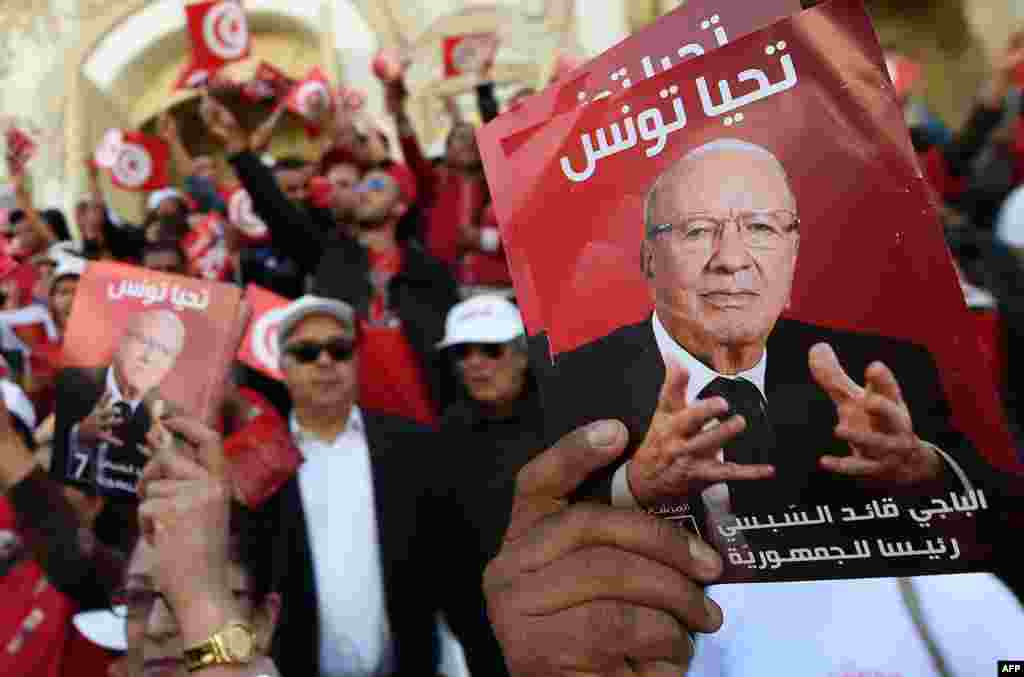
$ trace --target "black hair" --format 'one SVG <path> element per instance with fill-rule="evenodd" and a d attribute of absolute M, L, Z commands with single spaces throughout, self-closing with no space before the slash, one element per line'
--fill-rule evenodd
<path fill-rule="evenodd" d="M 181 245 L 180 240 L 168 238 L 162 238 L 153 242 L 148 242 L 142 247 L 142 258 L 149 254 L 168 252 L 172 252 L 178 255 L 183 263 L 188 259 Z"/>
<path fill-rule="evenodd" d="M 230 527 L 231 559 L 242 567 L 249 579 L 250 599 L 256 605 L 260 604 L 268 594 L 279 590 L 277 557 L 274 546 L 278 528 L 277 510 L 266 506 L 253 509 L 233 501 L 231 508 Z"/>
<path fill-rule="evenodd" d="M 184 237 L 191 229 L 186 213 L 177 213 L 166 216 L 157 216 L 155 210 L 145 225 L 145 229 L 149 229 L 152 225 L 156 224 L 158 229 L 156 240 L 178 240 Z"/>
<path fill-rule="evenodd" d="M 305 169 L 309 164 L 309 162 L 298 156 L 286 156 L 275 161 L 273 167 L 273 171 L 281 171 Z"/>
<path fill-rule="evenodd" d="M 70 240 L 70 233 L 67 221 L 64 215 L 59 209 L 51 208 L 40 211 L 40 218 L 52 228 L 58 241 Z"/>

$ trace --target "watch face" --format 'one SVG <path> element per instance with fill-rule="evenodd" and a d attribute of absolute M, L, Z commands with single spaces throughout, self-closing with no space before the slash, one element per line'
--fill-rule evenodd
<path fill-rule="evenodd" d="M 226 629 L 223 634 L 225 648 L 233 660 L 247 660 L 251 658 L 253 653 L 253 637 L 251 631 L 243 626 L 235 625 Z"/>

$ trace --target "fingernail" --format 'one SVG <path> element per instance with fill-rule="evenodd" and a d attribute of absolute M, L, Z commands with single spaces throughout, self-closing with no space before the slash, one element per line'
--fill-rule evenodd
<path fill-rule="evenodd" d="M 704 601 L 707 613 L 712 620 L 712 624 L 716 629 L 720 628 L 724 620 L 723 613 L 720 606 L 715 601 L 709 597 L 705 596 Z"/>
<path fill-rule="evenodd" d="M 691 557 L 699 564 L 704 567 L 717 570 L 720 560 L 718 553 L 698 537 L 692 537 L 689 544 Z"/>
<path fill-rule="evenodd" d="M 594 424 L 589 427 L 587 431 L 586 438 L 590 445 L 596 447 L 610 447 L 618 441 L 620 432 L 619 426 L 615 422 L 609 421 L 603 421 Z"/>

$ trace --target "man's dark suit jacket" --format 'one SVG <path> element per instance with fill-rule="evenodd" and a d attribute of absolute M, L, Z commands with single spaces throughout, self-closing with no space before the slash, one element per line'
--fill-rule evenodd
<path fill-rule="evenodd" d="M 54 478 L 66 483 L 75 469 L 75 460 L 70 457 L 70 437 L 71 429 L 90 414 L 105 392 L 108 367 L 90 369 L 68 368 L 61 371 L 56 380 L 56 416 L 53 461 L 51 473 Z M 159 398 L 159 393 L 153 392 L 146 396 L 136 409 L 132 417 L 113 432 L 125 445 L 123 449 L 128 450 L 143 442 L 151 426 L 151 419 L 148 404 Z M 83 476 L 82 487 L 93 488 L 96 475 L 96 459 L 94 453 Z M 113 452 L 116 457 L 119 448 Z"/>
<path fill-rule="evenodd" d="M 838 420 L 834 404 L 813 379 L 807 362 L 810 347 L 825 341 L 832 346 L 849 376 L 862 384 L 866 368 L 874 361 L 882 361 L 894 372 L 909 408 L 917 435 L 948 453 L 994 504 L 1008 485 L 949 423 L 950 413 L 934 362 L 925 348 L 903 341 L 877 336 L 838 331 L 781 318 L 767 341 L 766 399 L 768 415 L 776 436 L 776 448 L 769 461 L 776 467 L 776 478 L 759 481 L 758 499 L 765 498 L 765 513 L 792 505 L 837 505 L 862 506 L 865 501 L 892 495 L 884 490 L 870 491 L 860 482 L 819 469 L 818 462 L 822 455 L 849 455 L 848 446 L 833 435 Z M 551 441 L 586 423 L 604 419 L 623 420 L 630 433 L 629 455 L 641 444 L 650 425 L 667 371 L 649 317 L 558 357 L 555 367 L 546 366 L 544 396 L 549 424 L 548 437 Z M 580 491 L 580 497 L 608 501 L 614 467 L 593 477 Z M 535 363 L 550 364 L 543 335 L 530 342 Z M 703 503 L 695 496 L 688 499 L 698 524 L 704 521 Z M 947 471 L 945 491 L 965 491 L 953 473 Z"/>
<path fill-rule="evenodd" d="M 382 566 L 384 596 L 397 663 L 396 675 L 434 676 L 438 671 L 440 649 L 435 614 L 443 611 L 465 651 L 472 675 L 505 675 L 504 659 L 489 624 L 479 621 L 482 593 L 477 580 L 456 580 L 449 562 L 475 554 L 462 552 L 467 546 L 451 536 L 452 514 L 435 495 L 434 488 L 439 465 L 455 472 L 443 459 L 447 450 L 435 442 L 440 436 L 404 419 L 362 411 L 371 461 Z M 273 499 L 281 516 L 281 538 L 272 545 L 278 553 L 283 605 L 272 653 L 284 677 L 319 675 L 320 637 L 318 602 L 312 553 L 297 478 L 292 478 Z M 338 478 L 338 491 L 344 491 L 345 478 Z"/>

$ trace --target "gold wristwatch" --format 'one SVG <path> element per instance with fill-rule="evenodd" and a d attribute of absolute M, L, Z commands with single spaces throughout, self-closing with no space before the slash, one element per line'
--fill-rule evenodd
<path fill-rule="evenodd" d="M 185 664 L 190 673 L 212 665 L 235 664 L 247 664 L 255 658 L 255 643 L 253 630 L 250 625 L 240 622 L 233 622 L 228 624 L 204 642 L 194 647 L 185 649 L 184 654 Z"/>

